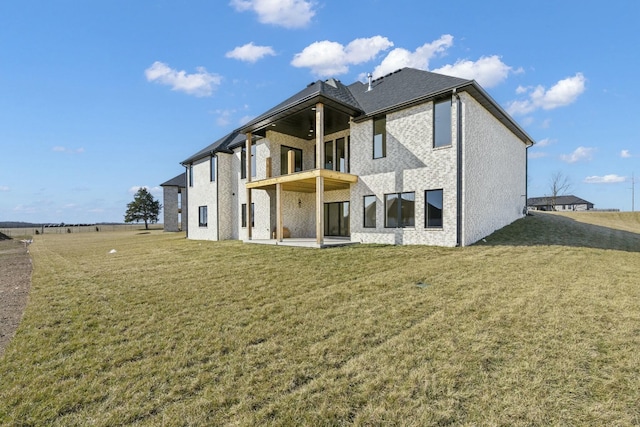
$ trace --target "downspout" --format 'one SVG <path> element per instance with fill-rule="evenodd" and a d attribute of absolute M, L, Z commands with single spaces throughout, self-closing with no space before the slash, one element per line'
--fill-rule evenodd
<path fill-rule="evenodd" d="M 189 190 L 188 189 L 190 185 L 189 178 L 189 165 L 185 166 L 186 183 L 185 190 L 186 200 L 188 204 L 189 198 L 188 194 Z M 183 222 L 186 226 L 186 236 L 185 236 L 188 240 L 189 236 L 189 231 L 188 210 L 188 206 L 187 209 L 187 217 L 185 221 L 184 214 L 184 207 L 183 205 L 182 208 L 182 218 Z M 184 199 L 183 197 L 182 204 L 184 205 Z"/>
<path fill-rule="evenodd" d="M 220 226 L 219 215 L 220 211 L 219 202 L 220 198 L 219 197 L 219 166 L 217 163 L 217 156 L 214 152 L 212 155 L 214 160 L 215 170 L 215 175 L 216 185 L 215 183 L 216 191 L 216 222 L 217 236 L 217 240 L 220 241 Z"/>
<path fill-rule="evenodd" d="M 462 110 L 460 97 L 457 93 L 456 87 L 454 88 L 452 94 L 456 100 L 456 119 L 457 123 L 456 134 L 456 141 L 457 169 L 456 174 L 457 178 L 456 189 L 456 201 L 457 205 L 456 222 L 456 246 L 458 247 L 462 246 L 462 219 L 463 221 L 462 204 L 463 197 L 462 192 L 463 188 L 462 175 L 462 119 L 461 114 Z"/>

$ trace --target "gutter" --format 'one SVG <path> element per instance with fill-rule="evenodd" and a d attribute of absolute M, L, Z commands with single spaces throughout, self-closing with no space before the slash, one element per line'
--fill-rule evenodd
<path fill-rule="evenodd" d="M 456 88 L 454 88 L 452 94 L 456 100 L 456 119 L 457 123 L 456 136 L 456 154 L 457 158 L 456 185 L 456 201 L 457 205 L 456 214 L 456 246 L 458 247 L 462 246 L 462 222 L 463 218 L 462 207 L 462 192 L 463 188 L 462 175 L 462 116 L 461 99 L 457 92 Z"/>

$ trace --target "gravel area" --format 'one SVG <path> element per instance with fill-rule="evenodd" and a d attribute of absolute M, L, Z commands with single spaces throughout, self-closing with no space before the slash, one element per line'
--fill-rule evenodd
<path fill-rule="evenodd" d="M 19 240 L 2 240 L 0 234 L 0 357 L 13 337 L 22 318 L 27 303 L 31 282 L 32 264 L 27 245 Z"/>

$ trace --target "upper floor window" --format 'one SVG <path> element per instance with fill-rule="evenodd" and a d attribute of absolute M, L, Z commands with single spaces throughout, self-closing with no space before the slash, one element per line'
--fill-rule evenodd
<path fill-rule="evenodd" d="M 199 217 L 198 215 L 199 221 L 199 226 L 202 227 L 207 227 L 208 220 L 207 215 L 208 217 L 208 212 L 207 206 L 199 206 Z"/>
<path fill-rule="evenodd" d="M 191 164 L 187 167 L 188 171 L 188 183 L 191 188 L 193 185 L 193 164 Z"/>
<path fill-rule="evenodd" d="M 390 228 L 415 227 L 415 192 L 405 192 L 403 193 L 394 193 L 385 195 L 385 227 Z"/>
<path fill-rule="evenodd" d="M 425 228 L 442 228 L 443 224 L 443 189 L 438 190 L 429 190 L 425 191 L 425 201 L 426 205 L 425 210 Z"/>
<path fill-rule="evenodd" d="M 434 103 L 433 126 L 433 141 L 434 147 L 441 147 L 451 145 L 452 141 L 452 132 L 451 125 L 452 127 L 451 106 L 451 99 L 447 99 L 445 100 Z"/>
<path fill-rule="evenodd" d="M 281 175 L 285 175 L 289 173 L 297 172 L 302 171 L 302 150 L 285 146 L 281 146 Z M 293 170 L 289 172 L 289 163 L 288 161 L 289 151 L 293 151 L 294 155 L 294 161 Z"/>
<path fill-rule="evenodd" d="M 363 200 L 364 204 L 364 221 L 363 226 L 366 228 L 376 228 L 376 195 L 367 195 L 369 196 L 364 196 Z"/>
<path fill-rule="evenodd" d="M 241 151 L 241 179 L 246 179 L 246 146 L 243 145 Z M 252 142 L 251 149 L 251 176 L 254 177 L 256 176 L 256 146 Z"/>
<path fill-rule="evenodd" d="M 210 158 L 210 181 L 213 182 L 216 180 L 216 165 L 217 159 L 215 155 L 212 155 Z"/>
<path fill-rule="evenodd" d="M 386 157 L 386 117 L 381 117 L 373 120 L 373 158 L 375 159 L 379 158 Z"/>

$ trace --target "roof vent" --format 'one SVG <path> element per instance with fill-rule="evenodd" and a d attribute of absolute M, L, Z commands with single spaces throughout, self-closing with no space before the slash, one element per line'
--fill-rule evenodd
<path fill-rule="evenodd" d="M 370 73 L 367 74 L 368 82 L 368 87 L 367 91 L 371 91 L 372 89 L 372 74 Z"/>

